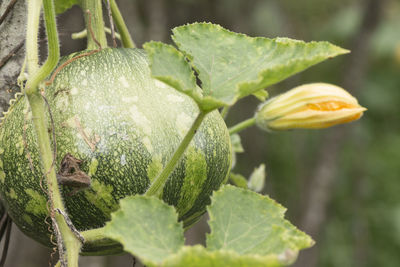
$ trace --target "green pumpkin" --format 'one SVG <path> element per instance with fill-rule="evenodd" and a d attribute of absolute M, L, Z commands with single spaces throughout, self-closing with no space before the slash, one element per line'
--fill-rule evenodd
<path fill-rule="evenodd" d="M 70 154 L 81 161 L 79 168 L 90 177 L 92 185 L 75 193 L 70 186 L 60 185 L 65 205 L 71 219 L 78 230 L 86 230 L 101 227 L 111 218 L 110 213 L 118 209 L 118 201 L 127 195 L 143 194 L 168 161 L 190 127 L 198 112 L 197 106 L 192 99 L 159 81 L 151 78 L 147 59 L 143 49 L 104 49 L 94 54 L 77 59 L 63 68 L 57 75 L 53 83 L 44 90 L 53 115 L 57 148 L 56 169 L 60 172 L 60 164 L 66 154 Z M 47 198 L 40 186 L 42 174 L 36 138 L 32 122 L 32 115 L 25 97 L 20 94 L 5 115 L 0 127 L 0 195 L 3 202 L 13 220 L 25 234 L 48 246 L 50 233 L 44 221 L 48 213 L 46 206 Z M 219 113 L 215 111 L 207 115 L 181 160 L 166 182 L 161 197 L 167 203 L 175 206 L 185 226 L 191 226 L 205 211 L 205 207 L 210 201 L 210 195 L 225 182 L 229 171 L 231 150 L 229 134 L 225 124 Z M 84 246 L 84 252 L 106 254 L 110 247 L 96 246 Z M 49 120 L 49 133 L 53 128 Z"/>

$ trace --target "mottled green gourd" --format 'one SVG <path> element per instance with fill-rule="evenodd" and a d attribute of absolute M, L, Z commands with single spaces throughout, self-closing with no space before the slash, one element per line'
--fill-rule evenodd
<path fill-rule="evenodd" d="M 60 71 L 51 86 L 47 87 L 45 93 L 53 114 L 57 148 L 57 172 L 64 156 L 68 153 L 82 161 L 80 168 L 91 177 L 91 187 L 71 194 L 72 189 L 67 186 L 61 186 L 66 207 L 75 226 L 80 230 L 84 230 L 101 227 L 110 219 L 110 213 L 118 208 L 118 201 L 125 196 L 144 193 L 154 178 L 159 174 L 190 127 L 198 112 L 196 104 L 188 97 L 150 77 L 150 72 L 144 51 L 137 49 L 104 49 L 98 53 L 75 60 Z M 40 188 L 41 170 L 38 151 L 29 106 L 24 96 L 19 96 L 5 116 L 0 129 L 0 195 L 12 218 L 22 231 L 43 244 L 49 244 L 49 233 L 44 220 L 48 213 L 46 207 L 47 197 Z M 162 199 L 177 208 L 181 220 L 188 226 L 195 222 L 204 211 L 212 191 L 218 189 L 226 180 L 230 165 L 230 138 L 225 124 L 217 111 L 208 114 L 184 155 L 183 159 L 169 178 L 162 193 Z M 95 252 L 104 248 L 94 247 L 84 247 L 85 252 Z"/>

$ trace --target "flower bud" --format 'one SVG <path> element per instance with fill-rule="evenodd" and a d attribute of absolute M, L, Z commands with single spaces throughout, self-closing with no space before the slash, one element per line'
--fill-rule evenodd
<path fill-rule="evenodd" d="M 261 105 L 255 116 L 257 125 L 263 129 L 268 130 L 284 130 L 298 128 L 318 129 L 333 126 L 337 124 L 346 123 L 359 119 L 362 115 L 366 108 L 359 105 L 357 99 L 341 88 L 334 85 L 323 83 L 314 83 L 312 84 L 306 84 L 295 88 L 273 98 Z"/>

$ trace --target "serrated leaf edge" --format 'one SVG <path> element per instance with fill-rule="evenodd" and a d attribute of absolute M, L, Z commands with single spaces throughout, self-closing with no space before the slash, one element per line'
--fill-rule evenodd
<path fill-rule="evenodd" d="M 274 254 L 263 255 L 251 254 L 242 255 L 232 250 L 226 250 L 222 249 L 213 251 L 208 250 L 204 247 L 200 245 L 193 246 L 185 246 L 180 249 L 177 253 L 170 256 L 164 260 L 161 266 L 163 266 L 169 262 L 173 262 L 177 260 L 181 257 L 188 253 L 198 253 L 199 256 L 207 255 L 210 258 L 216 258 L 220 256 L 224 257 L 225 256 L 240 262 L 245 262 L 249 259 L 255 259 L 261 263 L 265 263 L 265 267 L 288 265 L 294 262 L 297 257 L 297 253 L 293 251 L 288 251 L 280 255 Z"/>
<path fill-rule="evenodd" d="M 211 223 L 213 223 L 216 219 L 214 215 L 210 212 L 210 208 L 218 195 L 223 194 L 225 190 L 229 190 L 240 191 L 246 194 L 254 195 L 258 197 L 262 201 L 266 200 L 271 201 L 282 211 L 271 218 L 279 218 L 283 220 L 285 224 L 289 225 L 294 228 L 291 230 L 295 231 L 300 234 L 303 234 L 309 238 L 309 242 L 307 246 L 294 249 L 289 249 L 290 251 L 298 253 L 299 250 L 311 247 L 315 244 L 315 241 L 308 235 L 304 232 L 300 230 L 294 225 L 290 221 L 286 220 L 284 216 L 287 210 L 284 206 L 280 204 L 273 199 L 265 195 L 262 195 L 248 189 L 241 188 L 227 184 L 229 185 L 223 185 L 218 191 L 214 191 L 213 195 L 211 197 L 211 204 L 207 206 L 207 210 L 209 217 L 208 224 L 211 228 Z M 213 235 L 212 228 L 211 232 L 206 234 L 206 240 Z M 244 255 L 258 255 L 262 256 L 264 255 L 249 253 Z"/>
<path fill-rule="evenodd" d="M 264 37 L 252 37 L 242 33 L 237 33 L 224 28 L 221 25 L 208 22 L 196 22 L 194 23 L 188 23 L 184 25 L 179 26 L 172 29 L 173 34 L 171 37 L 172 39 L 179 49 L 185 56 L 189 61 L 193 69 L 199 74 L 201 73 L 192 62 L 194 58 L 192 55 L 185 51 L 180 49 L 182 45 L 176 39 L 174 35 L 178 30 L 182 29 L 187 28 L 193 25 L 197 25 L 202 26 L 206 28 L 216 27 L 216 29 L 221 31 L 248 39 L 252 42 L 256 42 L 259 40 L 267 40 L 282 44 L 288 44 L 289 42 L 293 42 L 300 43 L 306 45 L 322 44 L 326 44 L 332 46 L 332 49 L 336 49 L 339 50 L 335 53 L 330 54 L 329 53 L 322 53 L 315 55 L 313 58 L 323 57 L 321 56 L 328 54 L 330 55 L 323 59 L 312 65 L 320 63 L 326 59 L 332 58 L 339 55 L 345 54 L 350 52 L 350 51 L 330 43 L 326 41 L 316 41 L 306 42 L 299 40 L 283 37 L 279 37 L 272 39 Z M 257 87 L 250 92 L 243 93 L 243 89 L 241 89 L 247 85 L 260 83 L 265 75 L 265 73 L 272 69 L 265 69 L 260 71 L 257 75 L 258 79 L 253 80 L 236 84 L 235 95 L 232 100 L 228 102 L 224 101 L 217 101 L 223 106 L 231 106 L 235 104 L 239 99 L 249 95 L 263 89 L 287 78 L 293 75 L 304 71 L 313 66 L 309 66 L 301 71 L 293 73 L 293 74 L 283 78 L 265 86 L 261 86 Z M 292 63 L 300 60 L 292 59 L 287 61 L 283 64 L 275 65 L 274 68 L 284 68 Z M 310 58 L 308 62 L 312 61 Z"/>
<path fill-rule="evenodd" d="M 160 47 L 167 49 L 173 53 L 177 56 L 179 60 L 183 61 L 190 71 L 190 77 L 191 83 L 195 86 L 191 88 L 185 88 L 185 85 L 178 79 L 171 75 L 167 76 L 166 75 L 162 76 L 156 75 L 151 74 L 153 78 L 154 78 L 174 88 L 180 92 L 185 94 L 192 98 L 199 106 L 202 101 L 203 97 L 201 90 L 197 90 L 200 88 L 196 88 L 196 78 L 190 63 L 187 60 L 185 56 L 181 51 L 177 50 L 174 46 L 160 42 L 151 41 L 144 44 L 143 47 L 148 54 L 150 68 L 151 70 L 154 60 L 153 61 L 154 50 L 153 46 Z M 149 54 L 152 53 L 153 55 Z"/>
<path fill-rule="evenodd" d="M 132 255 L 136 255 L 139 258 L 145 263 L 149 265 L 153 265 L 156 266 L 160 264 L 162 262 L 154 262 L 150 260 L 146 259 L 144 259 L 138 255 L 132 252 L 134 251 L 129 251 L 125 250 L 125 246 L 123 242 L 123 239 L 121 235 L 119 235 L 116 237 L 107 236 L 108 227 L 113 223 L 114 218 L 120 214 L 124 214 L 125 212 L 123 209 L 124 203 L 126 200 L 139 198 L 149 200 L 154 203 L 164 203 L 163 208 L 168 210 L 172 210 L 173 211 L 173 215 L 176 219 L 176 226 L 181 226 L 178 228 L 182 229 L 182 238 L 184 242 L 183 229 L 183 222 L 181 221 L 178 222 L 178 214 L 173 206 L 167 204 L 156 197 L 152 196 L 134 195 L 132 196 L 128 196 L 120 200 L 119 205 L 119 209 L 111 213 L 111 220 L 107 222 L 105 226 L 104 227 L 104 232 L 107 237 L 111 239 L 116 241 L 122 245 L 125 251 L 132 254 Z M 178 252 L 185 246 L 183 245 L 182 245 Z M 177 253 L 172 253 L 175 254 Z"/>

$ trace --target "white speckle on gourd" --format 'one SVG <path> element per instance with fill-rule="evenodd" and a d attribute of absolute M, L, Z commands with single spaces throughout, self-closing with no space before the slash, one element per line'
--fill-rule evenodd
<path fill-rule="evenodd" d="M 69 103 L 68 98 L 60 95 L 61 96 L 57 99 L 56 104 L 57 109 L 61 111 L 66 111 L 68 109 Z M 31 115 L 31 111 L 28 115 L 28 117 L 30 113 Z"/>
<path fill-rule="evenodd" d="M 125 154 L 123 154 L 120 159 L 120 162 L 122 166 L 125 166 L 126 164 L 127 163 Z"/>
<path fill-rule="evenodd" d="M 153 152 L 153 147 L 151 142 L 148 136 L 147 136 L 143 138 L 143 143 L 147 149 L 150 154 L 154 153 Z"/>
<path fill-rule="evenodd" d="M 129 88 L 129 84 L 125 76 L 122 76 L 118 79 L 119 81 L 122 85 L 123 87 L 128 88 Z"/>
<path fill-rule="evenodd" d="M 87 86 L 88 84 L 87 78 L 86 80 L 85 78 L 82 82 L 83 87 L 84 86 Z"/>
<path fill-rule="evenodd" d="M 155 85 L 160 88 L 168 88 L 168 85 L 158 80 L 155 80 Z"/>
<path fill-rule="evenodd" d="M 78 88 L 74 87 L 70 90 L 70 94 L 73 95 L 77 95 L 79 91 Z"/>
<path fill-rule="evenodd" d="M 190 129 L 193 119 L 185 113 L 181 113 L 177 116 L 176 121 L 176 125 L 178 132 L 181 137 L 184 137 L 189 129 Z"/>
<path fill-rule="evenodd" d="M 138 96 L 134 96 L 130 97 L 123 97 L 122 100 L 123 102 L 128 103 L 137 102 L 138 100 Z"/>
<path fill-rule="evenodd" d="M 168 96 L 167 94 L 167 99 L 169 102 L 178 103 L 183 102 L 184 100 L 183 98 L 177 95 L 169 94 Z"/>
<path fill-rule="evenodd" d="M 80 73 L 83 77 L 84 76 L 86 75 L 86 71 L 85 70 L 81 70 Z"/>
<path fill-rule="evenodd" d="M 136 124 L 142 129 L 145 135 L 150 135 L 152 130 L 151 127 L 150 122 L 145 115 L 138 110 L 137 106 L 133 105 L 132 105 L 129 110 L 131 114 L 131 117 Z"/>

